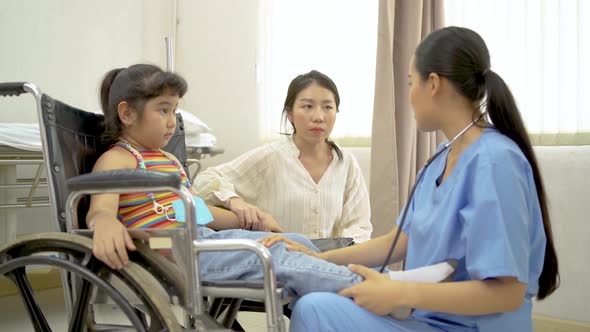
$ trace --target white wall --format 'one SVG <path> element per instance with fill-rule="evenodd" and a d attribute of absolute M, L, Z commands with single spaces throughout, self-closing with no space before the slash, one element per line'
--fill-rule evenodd
<path fill-rule="evenodd" d="M 210 1 L 206 0 L 180 0 L 178 6 L 178 20 L 176 69 L 189 81 L 189 90 L 184 100 L 183 108 L 194 113 L 213 128 L 220 146 L 226 150 L 225 154 L 203 162 L 205 166 L 232 159 L 239 154 L 260 144 L 259 137 L 255 69 L 257 42 L 257 23 L 258 7 L 257 0 L 245 0 L 241 1 L 225 0 Z"/>
<path fill-rule="evenodd" d="M 4 0 L 0 16 L 0 81 L 23 80 L 37 83 L 50 94 L 73 105 L 88 109 L 98 108 L 96 91 L 99 80 L 107 69 L 145 60 L 164 66 L 165 60 L 163 36 L 171 32 L 171 6 L 166 0 L 81 2 L 73 0 L 34 1 Z M 189 83 L 189 91 L 182 106 L 197 115 L 214 128 L 220 146 L 227 150 L 224 155 L 205 160 L 204 165 L 210 165 L 232 159 L 241 153 L 259 144 L 255 73 L 257 34 L 257 0 L 233 1 L 179 0 L 176 70 L 185 76 Z M 540 147 L 536 149 L 545 176 L 562 276 L 562 286 L 555 295 L 543 302 L 535 305 L 535 312 L 559 318 L 589 322 L 587 303 L 590 299 L 589 266 L 590 258 L 588 204 L 590 195 L 587 178 L 590 168 L 590 147 Z M 21 122 L 36 121 L 32 102 L 27 106 L 0 99 L 0 122 Z M 369 148 L 349 148 L 359 161 L 367 182 L 369 184 L 370 154 Z M 26 228 L 23 223 L 18 229 L 24 233 L 42 230 L 50 224 Z M 26 214 L 25 220 L 44 220 L 42 212 Z M 18 30 L 22 32 L 19 37 L 13 33 Z"/>
<path fill-rule="evenodd" d="M 0 82 L 27 81 L 36 84 L 46 93 L 69 104 L 88 110 L 97 111 L 99 107 L 98 98 L 98 87 L 101 79 L 108 70 L 140 62 L 145 62 L 166 66 L 164 37 L 171 34 L 173 30 L 171 1 L 163 0 L 113 0 L 91 1 L 63 0 L 2 0 L 0 15 Z M 25 97 L 0 100 L 0 122 L 37 122 L 34 103 L 27 103 Z"/>
<path fill-rule="evenodd" d="M 590 146 L 574 146 L 570 147 L 535 147 L 546 186 L 552 224 L 560 266 L 561 278 L 561 286 L 554 295 L 539 303 L 535 304 L 535 312 L 550 316 L 581 321 L 590 322 L 590 311 L 588 307 L 590 299 L 590 190 L 588 178 L 590 174 Z"/>
<path fill-rule="evenodd" d="M 71 105 L 91 111 L 99 110 L 98 87 L 101 79 L 108 70 L 140 62 L 146 62 L 165 66 L 165 48 L 164 37 L 171 34 L 173 29 L 171 0 L 108 0 L 98 1 L 52 0 L 37 1 L 29 0 L 2 0 L 0 11 L 0 82 L 25 81 L 35 83 L 46 93 Z M 0 98 L 0 122 L 38 122 L 34 101 L 30 95 L 17 98 Z M 18 224 L 18 233 L 28 233 L 52 230 L 53 223 L 47 219 L 47 208 L 17 210 L 19 220 L 27 221 Z M 18 176 L 31 177 L 35 171 L 28 167 L 18 169 Z M 28 191 L 14 191 L 15 196 L 26 197 Z"/>

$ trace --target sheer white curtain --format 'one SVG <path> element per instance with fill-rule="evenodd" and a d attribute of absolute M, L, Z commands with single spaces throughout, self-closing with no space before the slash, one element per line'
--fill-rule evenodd
<path fill-rule="evenodd" d="M 371 132 L 374 91 L 377 32 L 378 0 L 278 0 L 260 0 L 259 35 L 260 44 L 258 50 L 257 77 L 259 92 L 260 126 L 263 140 L 276 138 L 281 130 L 281 114 L 289 83 L 296 76 L 314 69 L 328 75 L 337 85 L 341 99 L 340 111 L 338 115 L 332 138 L 347 138 L 349 143 L 368 142 Z"/>
<path fill-rule="evenodd" d="M 537 144 L 560 145 L 590 144 L 590 109 L 587 98 L 590 93 L 590 19 L 590 0 L 445 0 L 445 25 L 463 26 L 477 31 L 485 40 L 490 51 L 493 70 L 500 74 L 511 88 L 533 140 Z"/>

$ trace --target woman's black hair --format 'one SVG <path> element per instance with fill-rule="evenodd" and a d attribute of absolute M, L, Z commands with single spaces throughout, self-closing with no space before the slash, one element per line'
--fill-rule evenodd
<path fill-rule="evenodd" d="M 327 89 L 333 93 L 336 105 L 336 110 L 338 111 L 340 100 L 338 90 L 334 82 L 327 75 L 315 70 L 313 70 L 307 73 L 302 74 L 294 78 L 289 85 L 286 98 L 284 104 L 282 116 L 283 118 L 283 124 L 286 128 L 288 122 L 287 113 L 292 111 L 294 104 L 299 93 L 313 83 L 315 83 L 322 87 Z M 326 139 L 326 141 L 336 152 L 340 161 L 343 161 L 343 154 L 339 147 L 331 139 Z M 293 129 L 293 134 L 296 134 L 296 129 L 293 123 L 290 123 Z"/>
<path fill-rule="evenodd" d="M 114 69 L 108 72 L 103 79 L 100 88 L 100 100 L 104 118 L 103 124 L 105 129 L 103 136 L 103 140 L 107 142 L 117 141 L 123 128 L 118 114 L 117 107 L 120 102 L 125 101 L 137 112 L 139 117 L 141 117 L 145 103 L 150 99 L 166 94 L 175 94 L 182 98 L 187 90 L 187 83 L 182 77 L 174 73 L 164 71 L 156 66 L 148 64 L 138 64 L 125 68 L 120 68 Z"/>
<path fill-rule="evenodd" d="M 527 132 L 513 96 L 503 79 L 490 68 L 490 57 L 488 49 L 483 39 L 475 32 L 467 28 L 455 27 L 447 27 L 431 33 L 420 43 L 415 52 L 415 67 L 422 80 L 427 79 L 431 73 L 435 73 L 448 79 L 458 92 L 475 103 L 485 99 L 485 106 L 492 124 L 499 132 L 508 137 L 516 143 L 528 161 L 532 170 L 542 214 L 544 230 L 547 240 L 545 251 L 543 269 L 539 278 L 539 287 L 537 298 L 541 300 L 553 293 L 559 286 L 559 280 L 558 261 L 555 249 L 545 190 L 536 158 Z"/>

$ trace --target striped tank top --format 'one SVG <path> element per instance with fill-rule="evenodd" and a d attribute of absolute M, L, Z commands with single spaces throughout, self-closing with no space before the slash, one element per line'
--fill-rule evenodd
<path fill-rule="evenodd" d="M 175 214 L 173 209 L 170 204 L 180 198 L 174 192 L 154 192 L 153 197 L 157 202 L 163 206 L 170 206 L 168 213 L 168 219 L 165 213 L 159 214 L 154 211 L 154 204 L 148 192 L 143 193 L 120 194 L 119 201 L 118 218 L 127 228 L 134 229 L 157 228 L 175 228 L 184 227 L 184 223 L 174 221 Z M 182 180 L 182 184 L 186 187 L 190 189 L 191 185 L 184 171 L 179 168 L 180 164 L 166 157 L 171 154 L 164 153 L 159 149 L 136 149 L 122 142 L 118 142 L 113 146 L 118 146 L 132 153 L 137 159 L 137 168 L 141 168 L 140 166 L 142 159 L 146 169 L 152 171 L 180 174 Z M 141 159 L 137 156 L 133 150 L 140 154 Z"/>

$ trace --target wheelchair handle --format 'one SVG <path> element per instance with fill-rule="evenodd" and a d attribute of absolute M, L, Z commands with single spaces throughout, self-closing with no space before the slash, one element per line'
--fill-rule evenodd
<path fill-rule="evenodd" d="M 26 93 L 25 86 L 26 82 L 9 82 L 5 83 L 0 83 L 0 96 L 6 97 L 13 96 L 18 96 L 23 93 Z"/>

